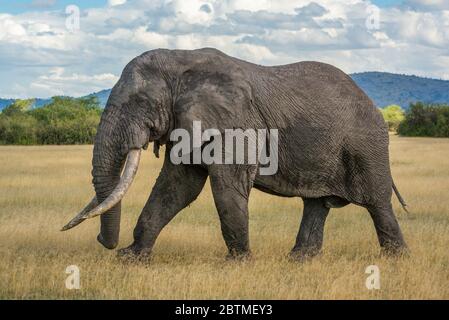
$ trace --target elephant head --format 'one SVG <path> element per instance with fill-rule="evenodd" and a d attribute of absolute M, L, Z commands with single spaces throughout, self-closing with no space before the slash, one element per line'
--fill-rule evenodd
<path fill-rule="evenodd" d="M 72 228 L 86 219 L 101 215 L 101 229 L 97 239 L 105 248 L 112 249 L 117 246 L 119 237 L 121 210 L 121 201 L 132 182 L 137 170 L 142 148 L 146 149 L 149 142 L 155 141 L 157 146 L 165 140 L 171 126 L 172 120 L 170 109 L 172 104 L 170 91 L 161 70 L 154 61 L 158 58 L 152 55 L 138 57 L 130 62 L 125 68 L 119 80 L 112 90 L 99 124 L 94 144 L 92 163 L 92 176 L 96 195 L 86 207 L 61 230 L 65 231 Z"/>

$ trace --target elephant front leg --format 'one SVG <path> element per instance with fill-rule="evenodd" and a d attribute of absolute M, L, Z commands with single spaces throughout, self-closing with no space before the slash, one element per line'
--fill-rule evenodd
<path fill-rule="evenodd" d="M 303 215 L 299 231 L 297 236 L 295 245 L 290 254 L 293 259 L 300 261 L 317 255 L 321 249 L 323 241 L 323 232 L 326 219 L 330 209 L 326 207 L 324 199 L 319 198 L 315 199 L 309 198 L 311 199 L 304 199 L 304 208 Z"/>
<path fill-rule="evenodd" d="M 217 165 L 209 168 L 209 173 L 211 186 L 216 207 L 220 218 L 222 234 L 229 251 L 227 258 L 238 259 L 245 258 L 250 255 L 248 225 L 248 200 L 250 191 L 255 174 L 256 168 L 245 166 L 240 167 L 233 165 Z"/>
<path fill-rule="evenodd" d="M 199 167 L 187 165 L 173 165 L 166 154 L 165 163 L 147 202 L 138 220 L 138 222 L 134 230 L 134 242 L 129 247 L 119 250 L 119 256 L 134 257 L 148 257 L 158 236 L 167 223 L 172 220 L 177 213 L 195 200 L 203 188 L 207 177 L 207 171 Z"/>

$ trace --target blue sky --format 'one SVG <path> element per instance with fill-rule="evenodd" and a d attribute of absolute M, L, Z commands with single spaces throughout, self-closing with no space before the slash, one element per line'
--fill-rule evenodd
<path fill-rule="evenodd" d="M 385 7 L 394 6 L 402 3 L 402 0 L 373 0 L 372 2 L 376 5 L 383 7 Z"/>
<path fill-rule="evenodd" d="M 63 10 L 67 5 L 74 4 L 78 5 L 79 7 L 83 9 L 95 7 L 102 7 L 107 4 L 107 0 L 84 0 L 80 1 L 68 0 L 40 0 L 36 1 L 24 0 L 17 0 L 13 1 L 9 0 L 0 0 L 0 12 L 14 13 L 15 14 L 30 11 L 60 10 Z"/>
<path fill-rule="evenodd" d="M 113 86 L 128 61 L 145 51 L 161 47 L 175 49 L 193 49 L 207 46 L 219 49 L 226 53 L 255 63 L 271 65 L 307 60 L 314 60 L 330 63 L 349 73 L 367 71 L 382 71 L 449 79 L 449 0 L 217 0 L 101 0 L 81 1 L 59 0 L 26 0 L 12 1 L 0 0 L 0 97 L 48 97 L 54 95 L 68 95 L 79 96 Z M 72 16 L 64 13 L 68 4 L 75 4 L 80 8 L 79 29 Z"/>
<path fill-rule="evenodd" d="M 16 14 L 32 10 L 34 11 L 57 10 L 63 10 L 67 5 L 74 4 L 78 5 L 81 9 L 102 7 L 107 5 L 108 0 L 83 0 L 79 1 L 69 0 L 39 0 L 35 1 L 25 0 L 17 0 L 13 1 L 9 0 L 0 0 L 0 12 L 4 12 Z M 397 5 L 402 3 L 402 0 L 373 0 L 371 2 L 378 6 L 383 7 L 389 7 Z"/>
<path fill-rule="evenodd" d="M 17 0 L 13 1 L 9 0 L 0 0 L 0 12 L 15 13 L 19 13 L 29 11 L 29 10 L 42 11 L 51 9 L 52 10 L 60 10 L 64 9 L 67 5 L 74 4 L 78 5 L 81 9 L 96 7 L 101 7 L 107 5 L 107 0 L 84 0 L 80 1 L 68 0 L 53 0 L 48 1 L 44 0 L 39 1 L 21 0 Z M 403 0 L 373 0 L 372 3 L 382 7 L 394 6 L 400 4 Z"/>

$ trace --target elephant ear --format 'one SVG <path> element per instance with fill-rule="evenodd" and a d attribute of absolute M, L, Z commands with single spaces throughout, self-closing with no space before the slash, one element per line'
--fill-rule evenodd
<path fill-rule="evenodd" d="M 233 77 L 228 74 L 214 70 L 210 72 L 191 70 L 185 72 L 181 78 L 180 92 L 174 107 L 175 121 L 175 128 L 181 128 L 187 130 L 192 138 L 193 128 L 193 121 L 201 121 L 201 127 L 202 131 L 209 129 L 217 129 L 223 134 L 225 129 L 244 128 L 247 126 L 248 113 L 252 99 L 251 96 L 251 88 L 247 82 L 243 80 L 239 74 Z"/>

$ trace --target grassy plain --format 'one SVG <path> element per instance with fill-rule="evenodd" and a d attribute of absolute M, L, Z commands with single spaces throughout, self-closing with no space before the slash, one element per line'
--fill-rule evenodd
<path fill-rule="evenodd" d="M 0 147 L 0 299 L 87 299 L 91 298 L 172 299 L 368 299 L 449 299 L 449 139 L 403 138 L 391 136 L 391 164 L 396 184 L 409 205 L 410 214 L 405 213 L 394 198 L 394 207 L 412 254 L 408 258 L 394 259 L 381 256 L 371 219 L 365 209 L 353 205 L 340 209 L 333 209 L 326 224 L 323 254 L 312 261 L 300 264 L 287 261 L 286 255 L 293 245 L 301 217 L 302 203 L 299 199 L 288 199 L 272 196 L 253 190 L 250 203 L 250 233 L 253 259 L 247 262 L 225 262 L 226 249 L 221 236 L 218 218 L 208 184 L 198 200 L 179 214 L 163 231 L 156 244 L 151 262 L 146 265 L 126 265 L 115 259 L 115 251 L 104 250 L 95 240 L 99 226 L 99 219 L 93 219 L 68 232 L 58 231 L 93 195 L 90 175 L 92 146 L 42 146 L 30 147 L 8 146 Z M 154 158 L 151 152 L 145 152 L 135 181 L 123 202 L 121 248 L 131 242 L 133 228 L 160 169 L 162 161 Z M 65 288 L 66 268 L 69 264 L 79 266 L 81 289 L 69 290 Z M 368 290 L 365 285 L 366 278 L 365 269 L 370 265 L 380 266 L 380 290 Z"/>

